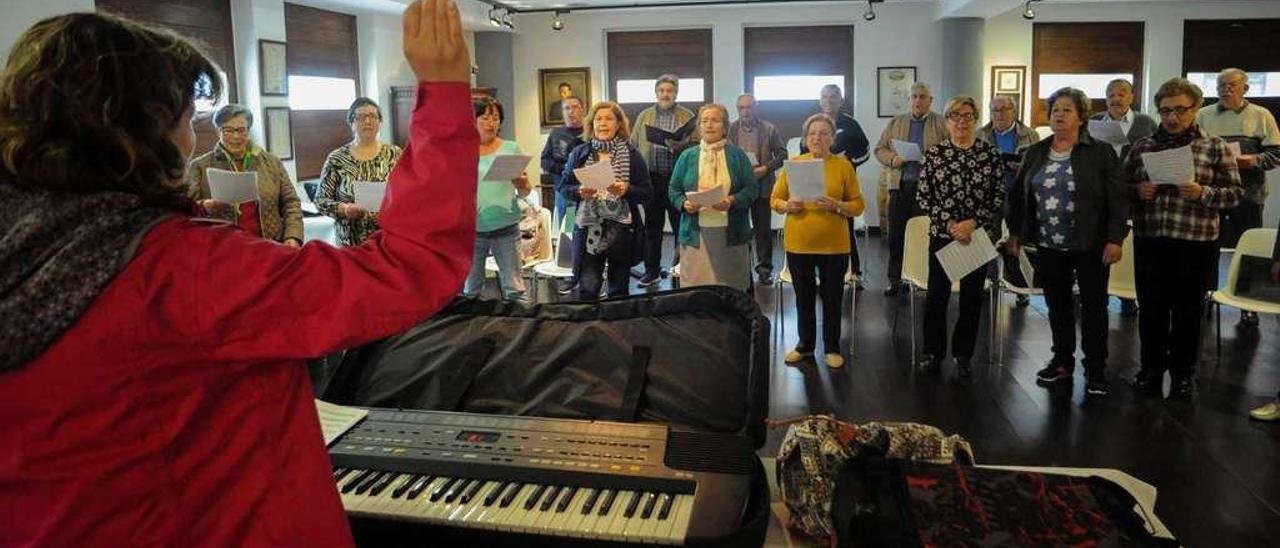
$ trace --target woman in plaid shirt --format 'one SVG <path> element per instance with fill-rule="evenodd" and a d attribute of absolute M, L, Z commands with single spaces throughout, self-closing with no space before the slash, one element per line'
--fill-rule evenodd
<path fill-rule="evenodd" d="M 1154 96 L 1162 123 L 1154 135 L 1134 143 L 1126 162 L 1125 173 L 1133 205 L 1134 255 L 1141 349 L 1141 368 L 1132 384 L 1141 395 L 1160 395 L 1165 370 L 1171 375 L 1170 399 L 1184 399 L 1192 396 L 1194 368 L 1198 357 L 1205 294 L 1218 263 L 1219 210 L 1237 206 L 1243 193 L 1235 155 L 1221 138 L 1208 136 L 1196 123 L 1196 114 L 1204 99 L 1201 89 L 1184 78 L 1174 78 L 1164 83 Z M 1152 181 L 1144 166 L 1143 154 L 1190 146 L 1195 169 L 1192 181 Z"/>

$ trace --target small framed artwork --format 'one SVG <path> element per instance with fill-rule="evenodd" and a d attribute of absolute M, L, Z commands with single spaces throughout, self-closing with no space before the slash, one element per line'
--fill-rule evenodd
<path fill-rule="evenodd" d="M 563 125 L 564 121 L 561 109 L 564 99 L 573 96 L 580 98 L 585 109 L 591 106 L 590 73 L 589 67 L 576 67 L 574 68 L 559 68 L 539 69 L 539 88 L 540 122 L 543 127 Z"/>
<path fill-rule="evenodd" d="M 991 81 L 992 97 L 1000 96 L 1009 98 L 1013 101 L 1018 118 L 1021 119 L 1023 100 L 1027 70 L 1027 66 L 993 66 L 991 70 Z"/>
<path fill-rule="evenodd" d="M 293 146 L 291 132 L 290 108 L 286 107 L 265 107 L 264 115 L 265 147 L 267 151 L 281 160 L 289 160 L 293 158 Z"/>
<path fill-rule="evenodd" d="M 878 117 L 887 118 L 907 113 L 909 109 L 911 87 L 917 80 L 917 68 L 913 67 L 877 67 L 877 105 Z"/>
<path fill-rule="evenodd" d="M 286 61 L 286 50 L 287 46 L 285 42 L 259 39 L 258 43 L 259 47 L 259 58 L 260 94 L 264 96 L 288 96 L 288 83 Z"/>

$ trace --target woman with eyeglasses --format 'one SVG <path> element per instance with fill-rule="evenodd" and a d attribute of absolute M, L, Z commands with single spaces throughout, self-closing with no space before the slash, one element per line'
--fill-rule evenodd
<path fill-rule="evenodd" d="M 321 184 L 316 194 L 316 206 L 321 212 L 334 218 L 337 222 L 339 237 L 343 245 L 354 246 L 361 245 L 371 233 L 379 228 L 376 212 L 368 211 L 354 203 L 354 182 L 384 183 L 403 152 L 399 146 L 378 140 L 382 118 L 380 107 L 371 98 L 359 97 L 348 108 L 347 118 L 354 140 L 329 153 L 321 172 Z"/>
<path fill-rule="evenodd" d="M 252 142 L 249 132 L 254 120 L 252 112 L 245 106 L 237 104 L 227 104 L 216 111 L 210 120 L 219 132 L 219 139 L 212 150 L 194 159 L 189 165 L 186 175 L 189 195 L 206 215 L 241 222 L 245 210 L 240 204 L 230 204 L 212 199 L 207 171 L 211 168 L 235 172 L 257 172 L 258 201 L 257 209 L 261 237 L 296 247 L 303 243 L 303 226 L 300 201 L 290 177 L 279 159 Z"/>
<path fill-rule="evenodd" d="M 974 98 L 959 95 L 948 100 L 943 112 L 950 138 L 927 150 L 922 161 L 917 197 L 920 207 L 930 219 L 928 287 L 923 328 L 925 353 L 921 365 L 921 372 L 930 373 L 939 370 L 947 345 L 946 322 L 952 283 L 936 255 L 939 250 L 954 242 L 969 246 L 976 230 L 992 233 L 996 227 L 1005 195 L 1003 180 L 1004 169 L 998 148 L 976 138 L 977 108 Z M 960 279 L 960 308 L 952 336 L 951 348 L 958 378 L 965 381 L 971 377 L 971 362 L 976 340 L 986 268 L 978 268 Z"/>
<path fill-rule="evenodd" d="M 1074 288 L 1078 287 L 1087 396 L 1101 397 L 1110 393 L 1105 376 L 1107 353 L 1108 319 L 1106 308 L 1109 266 L 1121 259 L 1123 241 L 1127 233 L 1127 205 L 1121 184 L 1121 164 L 1112 146 L 1094 139 L 1083 129 L 1089 114 L 1089 99 L 1081 90 L 1061 87 L 1049 96 L 1051 136 L 1027 148 L 1012 188 L 1007 211 L 1008 238 L 1005 252 L 1017 256 L 1020 244 L 1036 245 L 1039 264 L 1035 268 L 1040 274 L 1051 327 L 1053 358 L 1037 374 L 1038 381 L 1046 385 L 1072 381 L 1076 349 Z"/>
<path fill-rule="evenodd" d="M 1140 369 L 1132 384 L 1141 395 L 1160 395 L 1165 371 L 1171 376 L 1170 399 L 1190 398 L 1201 336 L 1201 324 L 1208 282 L 1218 265 L 1219 211 L 1237 206 L 1244 195 L 1236 154 L 1230 151 L 1225 140 L 1209 135 L 1196 122 L 1197 111 L 1204 100 L 1201 89 L 1181 77 L 1165 82 L 1154 95 L 1161 123 L 1155 134 L 1133 144 L 1124 168 L 1127 189 L 1134 200 L 1133 212 L 1135 281 L 1139 305 Z M 1143 154 L 1190 146 L 1195 176 L 1190 181 L 1152 181 L 1145 167 Z"/>

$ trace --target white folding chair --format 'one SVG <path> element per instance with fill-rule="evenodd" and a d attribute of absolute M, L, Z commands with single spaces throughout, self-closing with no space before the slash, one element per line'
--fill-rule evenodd
<path fill-rule="evenodd" d="M 541 233 L 545 236 L 545 240 L 539 244 L 540 249 L 539 257 L 545 257 L 545 259 L 526 265 L 531 271 L 532 299 L 536 304 L 540 279 L 561 280 L 573 277 L 573 268 L 560 267 L 557 262 L 561 229 L 558 222 L 553 224 L 551 211 L 544 207 L 540 214 L 540 222 L 544 225 Z"/>
<path fill-rule="evenodd" d="M 1241 260 L 1245 256 L 1271 258 L 1277 236 L 1277 229 L 1265 228 L 1256 228 L 1245 231 L 1240 237 L 1227 272 L 1227 277 L 1222 288 L 1211 293 L 1211 299 L 1215 306 L 1216 318 L 1216 352 L 1219 359 L 1221 351 L 1221 306 L 1225 305 L 1257 313 L 1272 314 L 1280 314 L 1280 304 L 1240 296 L 1236 293 Z"/>
<path fill-rule="evenodd" d="M 918 291 L 927 293 L 929 272 L 929 235 L 930 219 L 926 216 L 917 216 L 908 220 L 905 230 L 901 279 L 908 284 L 911 331 L 911 359 L 913 367 L 917 359 L 917 348 L 916 335 L 917 327 L 915 311 L 915 293 Z M 984 291 L 991 293 L 987 296 L 994 302 L 996 296 L 995 287 L 991 284 L 989 279 L 984 278 Z M 952 283 L 952 294 L 958 294 L 961 284 L 957 281 Z M 988 335 L 994 340 L 995 320 L 990 321 L 991 331 Z M 895 315 L 893 330 L 896 334 L 897 315 Z"/>

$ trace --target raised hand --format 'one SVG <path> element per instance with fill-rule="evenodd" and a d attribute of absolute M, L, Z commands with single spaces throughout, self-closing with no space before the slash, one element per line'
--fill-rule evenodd
<path fill-rule="evenodd" d="M 405 57 L 420 82 L 470 82 L 470 57 L 462 34 L 458 8 L 452 0 L 415 0 L 405 11 L 403 17 L 403 49 Z"/>

